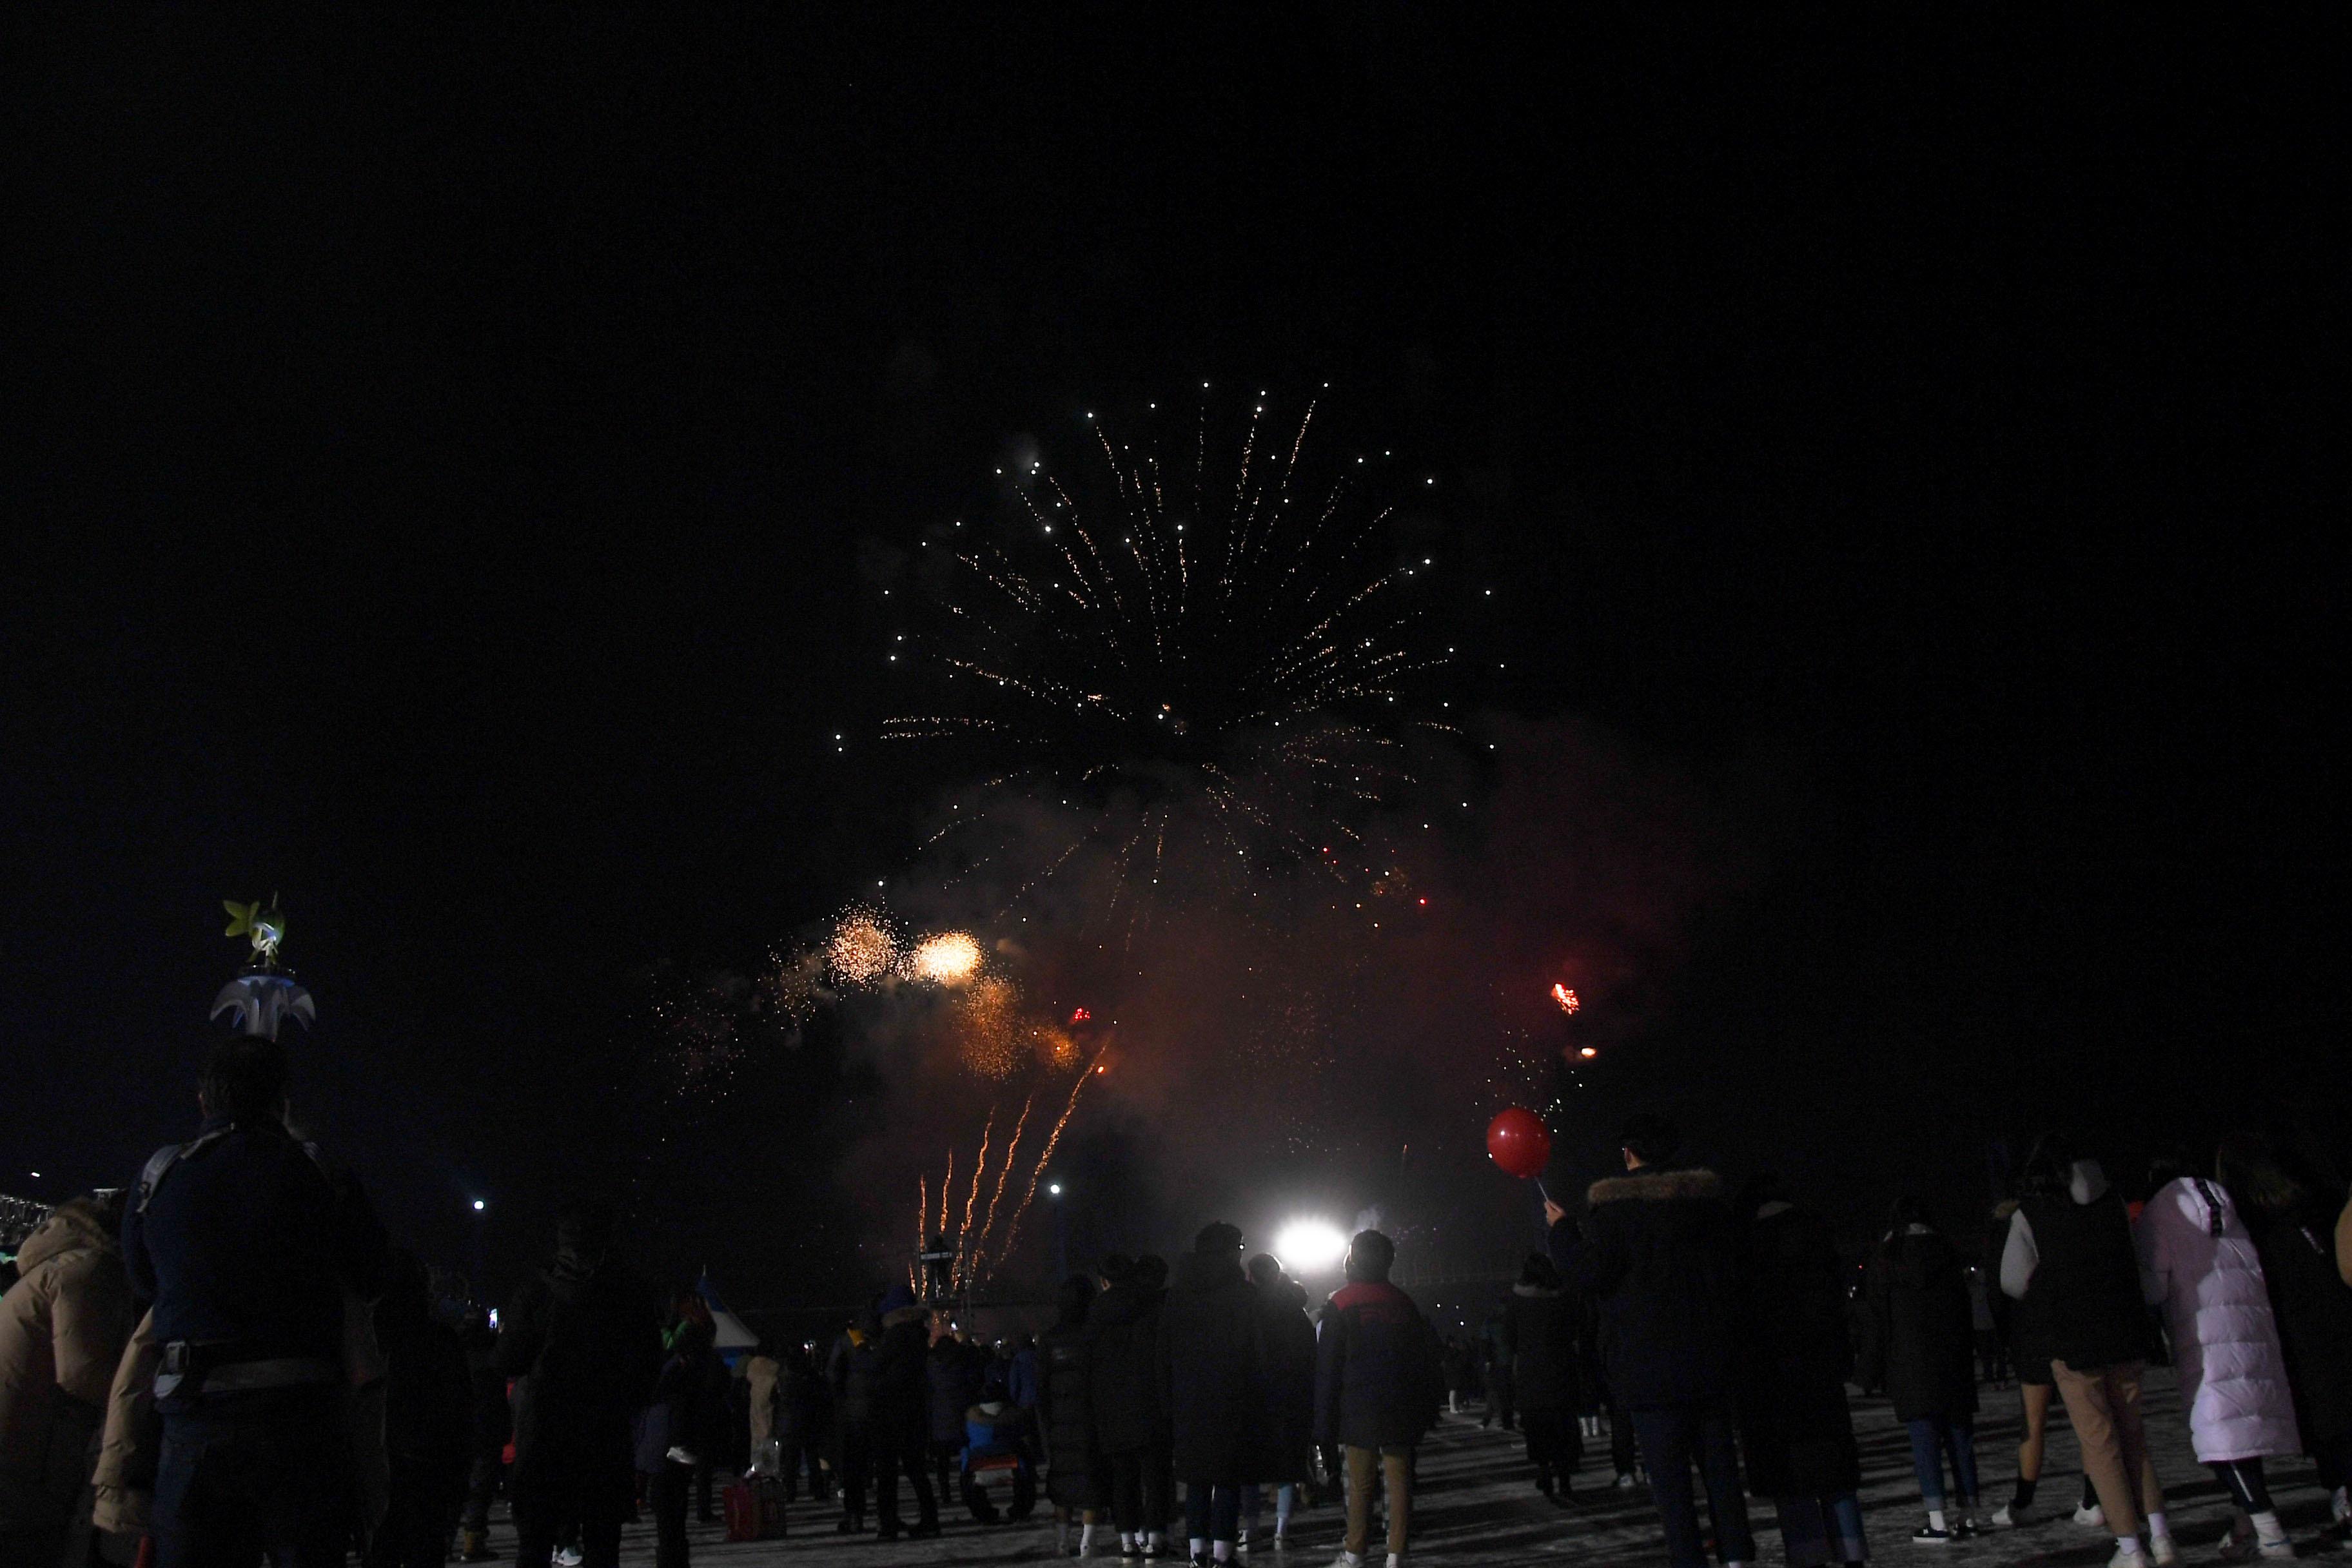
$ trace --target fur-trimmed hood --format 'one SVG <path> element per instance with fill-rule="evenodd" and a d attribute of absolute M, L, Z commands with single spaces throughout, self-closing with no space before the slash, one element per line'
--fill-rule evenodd
<path fill-rule="evenodd" d="M 120 1205 L 110 1219 L 100 1199 L 84 1196 L 71 1199 L 55 1208 L 23 1242 L 16 1259 L 20 1277 L 29 1274 L 52 1259 L 89 1249 L 111 1254 L 120 1253 L 114 1233 L 120 1223 Z"/>
<path fill-rule="evenodd" d="M 1596 1207 L 1608 1203 L 1636 1199 L 1654 1201 L 1723 1201 L 1726 1190 L 1720 1177 L 1709 1169 L 1689 1168 L 1653 1171 L 1649 1168 L 1594 1182 L 1587 1192 L 1587 1205 Z"/>

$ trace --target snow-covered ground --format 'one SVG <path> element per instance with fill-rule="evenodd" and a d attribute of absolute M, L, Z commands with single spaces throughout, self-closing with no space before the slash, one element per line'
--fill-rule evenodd
<path fill-rule="evenodd" d="M 1479 1428 L 1472 1416 L 1448 1419 L 1423 1450 L 1411 1558 L 1417 1563 L 1477 1565 L 1535 1563 L 1649 1564 L 1665 1561 L 1646 1490 L 1621 1491 L 1611 1488 L 1605 1436 L 1578 1478 L 1579 1506 L 1562 1510 L 1536 1493 L 1523 1451 L 1511 1435 Z M 2036 1507 L 2024 1527 L 1941 1548 L 1914 1546 L 1908 1536 L 1921 1522 L 1906 1438 L 1884 1400 L 1867 1400 L 1855 1407 L 1866 1476 L 1863 1493 L 1874 1560 L 1892 1563 L 1950 1561 L 1978 1568 L 2013 1564 L 2100 1564 L 2107 1559 L 2113 1541 L 2070 1521 L 2081 1474 L 2074 1442 L 2059 1415 Z M 1044 1561 L 1054 1557 L 1054 1528 L 1042 1511 L 1026 1523 L 982 1527 L 956 1506 L 946 1509 L 941 1539 L 886 1543 L 835 1534 L 836 1510 L 803 1501 L 793 1508 L 787 1539 L 729 1545 L 718 1525 L 692 1525 L 694 1562 L 733 1568 L 881 1568 L 887 1564 L 975 1564 Z M 2184 1564 L 2218 1563 L 2215 1544 L 2227 1525 L 2227 1504 L 2218 1482 L 2192 1461 L 2169 1373 L 2150 1369 L 2150 1431 Z M 1986 1389 L 1978 1445 L 1988 1510 L 2007 1499 L 2014 1478 L 2019 1410 L 2016 1392 Z M 2274 1462 L 2272 1480 L 2284 1517 L 2306 1556 L 2318 1553 L 2328 1509 L 2307 1461 Z M 1343 1520 L 1336 1505 L 1300 1515 L 1288 1551 L 1259 1545 L 1248 1556 L 1253 1568 L 1325 1568 L 1338 1553 Z M 633 1568 L 653 1562 L 650 1519 L 626 1527 L 622 1559 Z M 1769 1503 L 1758 1501 L 1750 1509 L 1765 1563 L 1782 1562 Z M 510 1565 L 514 1537 L 501 1516 L 492 1543 Z"/>

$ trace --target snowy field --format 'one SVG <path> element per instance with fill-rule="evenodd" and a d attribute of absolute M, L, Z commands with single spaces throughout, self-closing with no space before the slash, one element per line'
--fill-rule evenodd
<path fill-rule="evenodd" d="M 1521 1449 L 1512 1436 L 1478 1428 L 1474 1416 L 1449 1418 L 1423 1450 L 1412 1555 L 1414 1563 L 1475 1566 L 1528 1563 L 1663 1564 L 1656 1519 L 1645 1493 L 1611 1488 L 1605 1436 L 1578 1478 L 1579 1505 L 1563 1510 L 1537 1494 Z M 1908 1536 L 1921 1522 L 1906 1438 L 1883 1399 L 1857 1404 L 1857 1426 L 1864 1463 L 1864 1499 L 1874 1560 L 1893 1563 L 1954 1561 L 1978 1568 L 2012 1564 L 2104 1564 L 2113 1544 L 2106 1533 L 2078 1527 L 2069 1518 L 2081 1481 L 2074 1442 L 2057 1409 L 2043 1479 L 2033 1513 L 2023 1527 L 1944 1548 L 1915 1547 Z M 1025 1523 L 982 1527 L 956 1506 L 944 1510 L 945 1533 L 936 1541 L 884 1542 L 835 1533 L 835 1510 L 803 1501 L 793 1506 L 787 1539 L 730 1546 L 717 1525 L 691 1525 L 693 1561 L 730 1568 L 880 1568 L 886 1564 L 978 1564 L 1039 1562 L 1054 1558 L 1054 1529 L 1042 1512 Z M 2227 1506 L 2221 1487 L 2190 1456 L 2169 1373 L 2150 1369 L 2150 1431 L 2184 1564 L 2218 1563 L 2216 1543 L 2226 1528 Z M 2010 1494 L 2020 1418 L 2015 1391 L 1985 1390 L 1978 1452 L 1990 1510 Z M 2284 1518 L 2305 1555 L 2320 1555 L 2328 1509 L 2307 1461 L 2275 1462 L 2272 1480 Z M 1254 1568 L 1325 1568 L 1338 1553 L 1342 1523 L 1337 1506 L 1303 1513 L 1294 1524 L 1297 1542 L 1285 1552 L 1261 1545 L 1248 1555 Z M 647 1568 L 654 1555 L 650 1519 L 625 1528 L 622 1560 L 632 1568 Z M 1751 1503 L 1751 1517 L 1766 1564 L 1782 1561 L 1769 1503 Z M 500 1517 L 492 1544 L 510 1564 L 514 1535 Z"/>

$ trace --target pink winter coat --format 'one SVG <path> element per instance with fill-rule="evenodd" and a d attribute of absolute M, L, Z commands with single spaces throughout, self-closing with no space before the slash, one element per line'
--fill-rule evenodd
<path fill-rule="evenodd" d="M 2266 1284 L 2253 1243 L 2220 1184 L 2181 1177 L 2166 1185 L 2148 1202 L 2135 1228 L 2147 1300 L 2163 1308 L 2171 1334 L 2180 1392 L 2196 1456 L 2203 1463 L 2300 1453 L 2292 1397 Z"/>

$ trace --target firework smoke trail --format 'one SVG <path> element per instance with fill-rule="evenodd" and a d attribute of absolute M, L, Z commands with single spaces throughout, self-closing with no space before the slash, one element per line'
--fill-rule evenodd
<path fill-rule="evenodd" d="M 1084 1088 L 1096 1074 L 1096 1069 L 1109 1047 L 1107 1044 L 1082 1070 L 1063 1111 L 1051 1130 L 1031 1174 L 1026 1189 L 1010 1221 L 1003 1252 L 1008 1256 L 1018 1235 L 1019 1223 L 1033 1201 L 1038 1182 L 1054 1154 L 1060 1136 L 1071 1119 Z"/>
<path fill-rule="evenodd" d="M 996 1110 L 992 1104 L 984 1126 L 978 1156 L 968 1195 L 959 1243 L 959 1253 L 971 1247 L 973 1239 L 972 1224 L 980 1182 L 984 1173 Z"/>
<path fill-rule="evenodd" d="M 975 1277 L 981 1272 L 984 1244 L 992 1232 L 995 1218 L 1009 1181 L 1014 1157 L 1017 1152 L 1036 1096 L 1034 1089 L 1024 1102 L 1006 1149 L 995 1187 L 973 1249 L 972 1268 Z"/>

